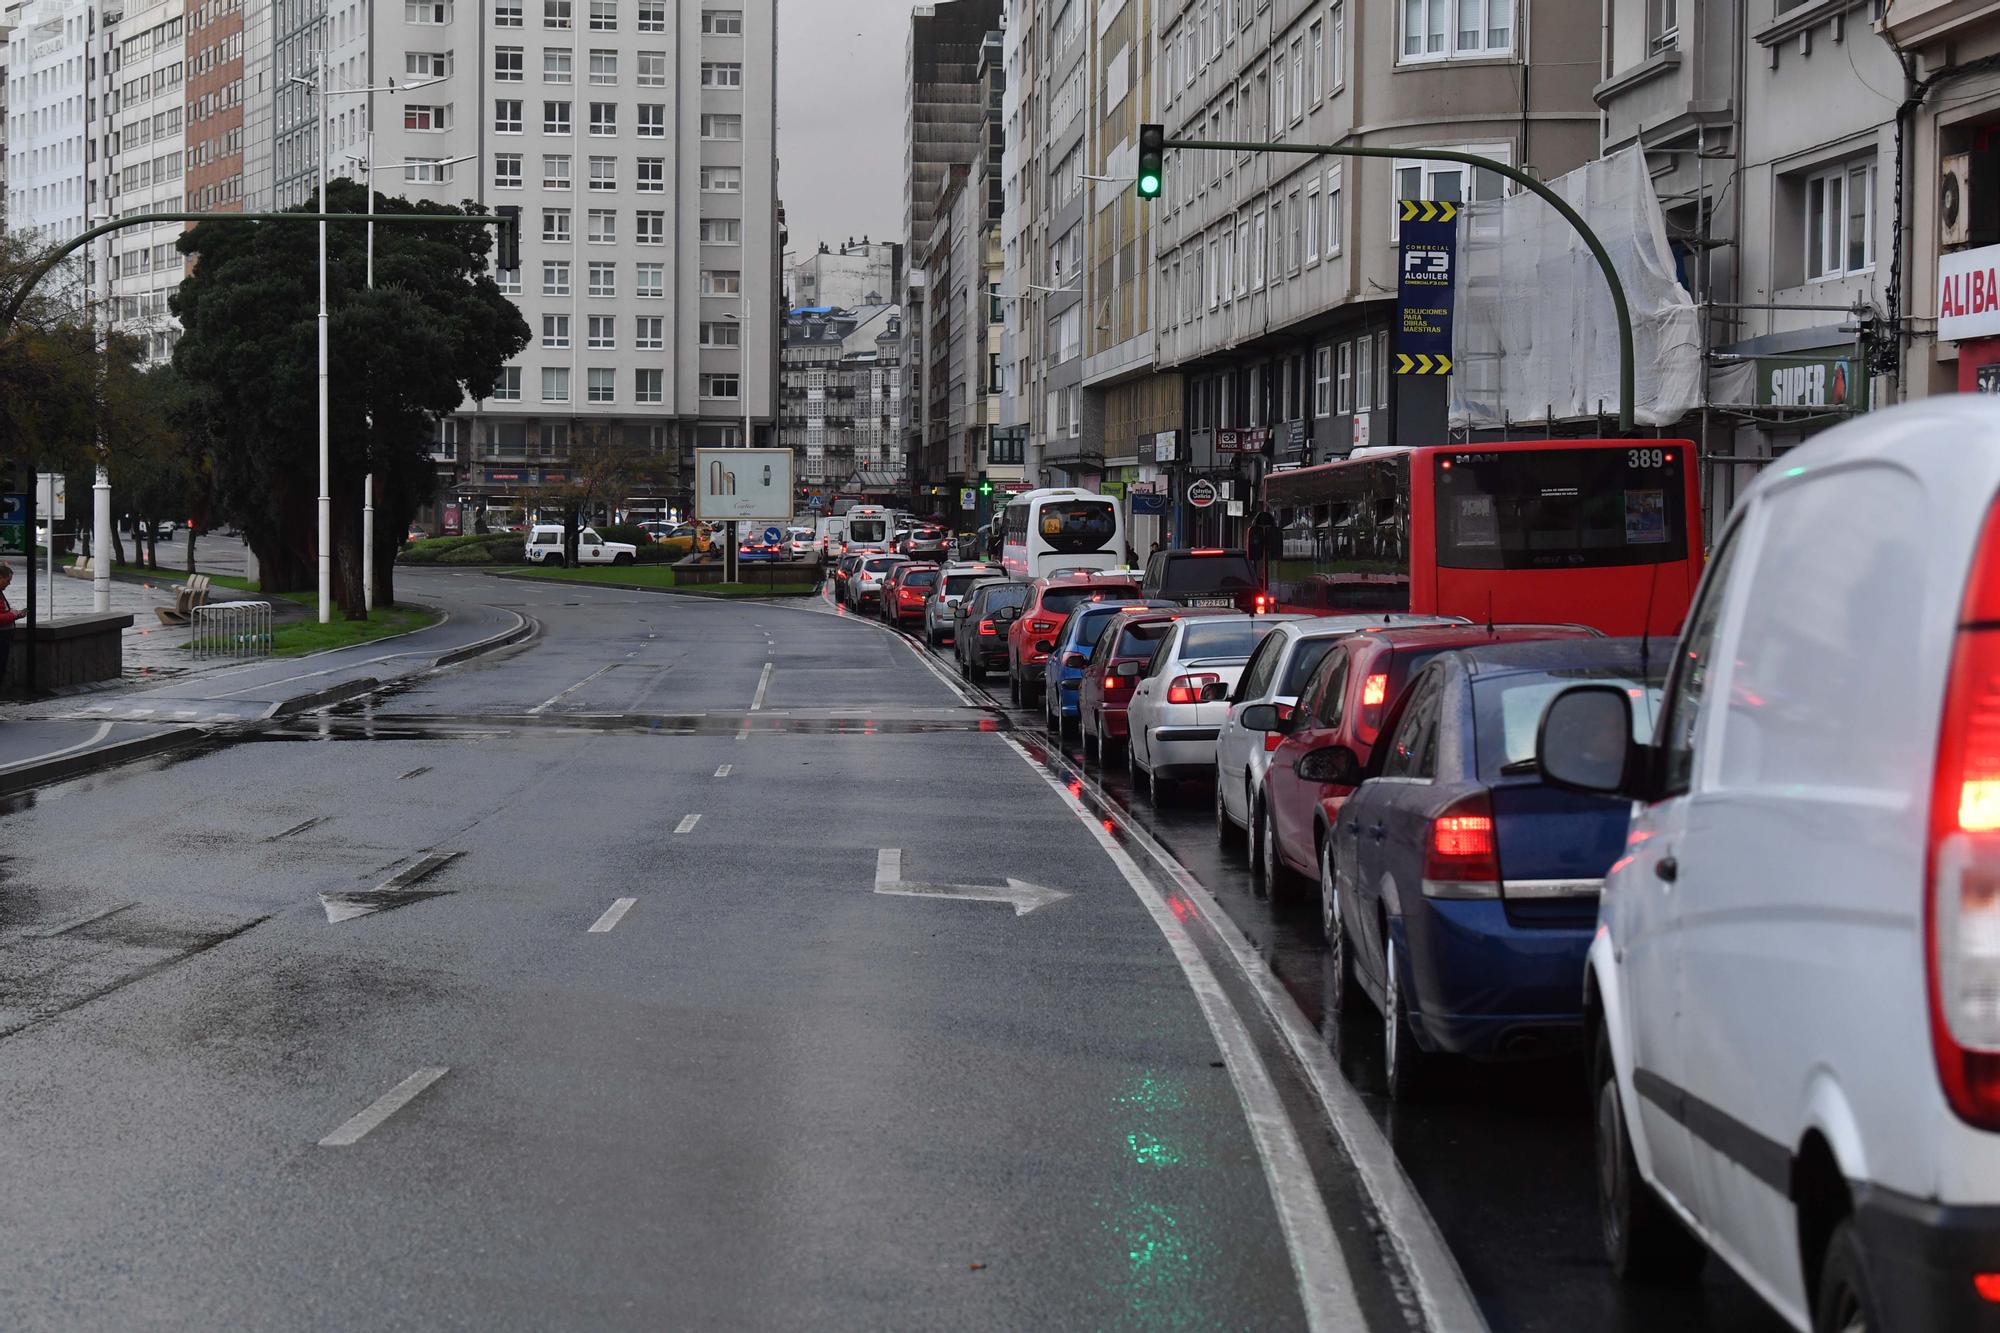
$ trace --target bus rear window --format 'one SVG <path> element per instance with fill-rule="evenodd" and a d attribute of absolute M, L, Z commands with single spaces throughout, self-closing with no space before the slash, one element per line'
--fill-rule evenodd
<path fill-rule="evenodd" d="M 1687 559 L 1685 461 L 1682 448 L 1620 448 L 1442 453 L 1435 456 L 1437 559 L 1441 567 L 1472 569 L 1527 569 L 1620 566 L 1677 562 Z"/>
<path fill-rule="evenodd" d="M 1052 500 L 1041 504 L 1038 513 L 1038 533 L 1050 551 L 1059 554 L 1101 553 L 1112 541 L 1117 531 L 1116 509 L 1112 502 L 1101 500 Z"/>

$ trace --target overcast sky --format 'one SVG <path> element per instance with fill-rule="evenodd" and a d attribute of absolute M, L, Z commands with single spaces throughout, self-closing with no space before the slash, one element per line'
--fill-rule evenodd
<path fill-rule="evenodd" d="M 823 241 L 836 246 L 850 236 L 901 242 L 905 50 L 912 0 L 780 0 L 777 110 L 780 194 L 786 207 L 791 246 L 803 257 Z"/>

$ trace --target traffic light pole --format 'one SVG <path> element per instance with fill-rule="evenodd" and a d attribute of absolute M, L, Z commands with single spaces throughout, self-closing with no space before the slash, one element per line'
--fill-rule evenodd
<path fill-rule="evenodd" d="M 1552 188 L 1521 169 L 1482 155 L 1455 150 L 1402 147 L 1380 148 L 1355 146 L 1177 139 L 1158 134 L 1148 140 L 1148 132 L 1159 127 L 1142 125 L 1138 187 L 1141 198 L 1156 198 L 1164 186 L 1163 164 L 1149 161 L 1146 148 L 1246 152 L 1452 162 L 1498 173 L 1544 201 L 1559 213 L 1589 249 L 1608 285 L 1614 309 L 1619 346 L 1619 428 L 1622 436 L 1635 434 L 1635 347 L 1633 325 L 1627 295 L 1604 244 L 1580 214 Z"/>

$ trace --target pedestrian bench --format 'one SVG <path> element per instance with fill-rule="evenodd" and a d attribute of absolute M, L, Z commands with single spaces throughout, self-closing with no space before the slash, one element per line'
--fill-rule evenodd
<path fill-rule="evenodd" d="M 61 572 L 68 576 L 84 580 L 91 580 L 94 576 L 94 567 L 90 556 L 79 556 L 75 563 L 61 567 Z"/>
<path fill-rule="evenodd" d="M 209 604 L 210 582 L 209 575 L 195 574 L 190 577 L 186 585 L 177 591 L 174 607 L 155 607 L 155 614 L 163 625 L 183 625 L 188 623 L 195 608 Z"/>

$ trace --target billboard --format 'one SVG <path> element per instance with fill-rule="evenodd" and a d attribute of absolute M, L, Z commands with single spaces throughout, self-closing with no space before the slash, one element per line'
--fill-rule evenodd
<path fill-rule="evenodd" d="M 706 521 L 743 520 L 782 523 L 793 517 L 793 452 L 788 449 L 709 448 L 695 450 L 696 518 Z"/>

